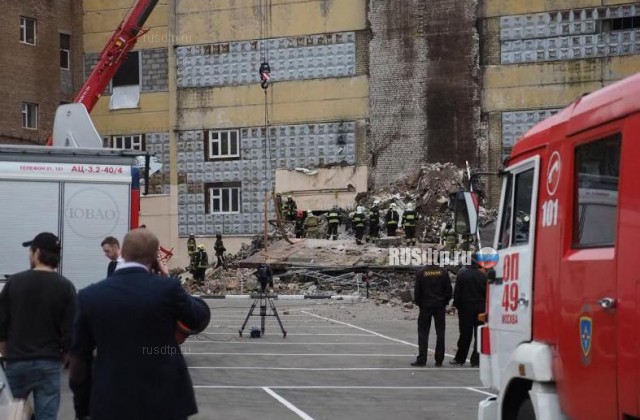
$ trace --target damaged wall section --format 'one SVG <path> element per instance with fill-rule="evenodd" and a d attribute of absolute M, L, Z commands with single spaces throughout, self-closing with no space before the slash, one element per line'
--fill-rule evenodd
<path fill-rule="evenodd" d="M 477 0 L 408 0 L 400 2 L 385 2 L 370 0 L 368 13 L 372 37 L 370 44 L 370 111 L 371 119 L 369 153 L 373 184 L 377 186 L 389 184 L 406 172 L 420 167 L 424 162 L 452 162 L 462 166 L 467 159 L 475 166 L 487 166 L 479 151 L 485 149 L 480 139 L 480 89 L 479 42 L 476 28 Z"/>
<path fill-rule="evenodd" d="M 180 236 L 185 236 L 192 232 L 198 235 L 212 235 L 219 232 L 226 235 L 248 235 L 263 232 L 263 207 L 265 192 L 272 191 L 276 169 L 312 168 L 324 165 L 341 165 L 353 167 L 356 163 L 356 128 L 364 122 L 343 122 L 286 125 L 271 127 L 269 132 L 270 146 L 265 145 L 265 130 L 261 127 L 235 129 L 179 131 L 178 136 L 178 227 Z M 215 194 L 220 197 L 218 202 L 224 207 L 215 209 Z"/>
<path fill-rule="evenodd" d="M 310 170 L 303 168 L 291 170 L 282 169 L 276 170 L 276 191 L 285 194 L 291 194 L 296 197 L 297 208 L 304 209 L 325 210 L 337 205 L 343 208 L 353 208 L 356 196 L 367 191 L 368 170 L 367 166 L 335 166 Z"/>

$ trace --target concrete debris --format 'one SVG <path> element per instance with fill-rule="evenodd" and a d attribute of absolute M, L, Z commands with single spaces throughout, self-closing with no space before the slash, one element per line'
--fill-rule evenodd
<path fill-rule="evenodd" d="M 310 170 L 306 168 L 295 168 L 295 171 L 303 173 L 310 176 L 316 175 L 318 172 L 318 170 Z"/>
<path fill-rule="evenodd" d="M 368 208 L 373 204 L 374 200 L 380 201 L 380 209 L 387 209 L 392 202 L 398 206 L 398 211 L 402 213 L 409 203 L 414 203 L 419 216 L 416 232 L 418 237 L 422 243 L 440 243 L 441 232 L 446 224 L 453 222 L 453 199 L 458 191 L 468 188 L 468 181 L 465 170 L 457 167 L 451 163 L 435 163 L 426 165 L 408 176 L 392 185 L 375 190 L 360 194 L 356 197 L 357 205 L 362 205 Z M 496 219 L 496 212 L 480 207 L 480 223 L 481 227 Z M 484 200 L 484 187 L 478 179 L 475 179 L 473 187 L 479 196 L 482 203 Z"/>

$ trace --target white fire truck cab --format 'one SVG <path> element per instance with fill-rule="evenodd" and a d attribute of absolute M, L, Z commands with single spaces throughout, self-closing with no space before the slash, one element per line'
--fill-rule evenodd
<path fill-rule="evenodd" d="M 546 420 L 567 419 L 630 420 L 640 418 L 640 278 L 638 268 L 640 253 L 635 248 L 640 237 L 640 138 L 640 74 L 585 96 L 556 115 L 540 123 L 517 142 L 502 174 L 503 182 L 498 223 L 493 247 L 500 256 L 487 288 L 486 323 L 478 329 L 481 381 L 497 394 L 479 403 L 478 419 L 533 419 Z M 455 221 L 458 230 L 473 231 L 470 221 L 475 210 L 473 205 L 465 205 L 455 213 L 468 215 Z"/>

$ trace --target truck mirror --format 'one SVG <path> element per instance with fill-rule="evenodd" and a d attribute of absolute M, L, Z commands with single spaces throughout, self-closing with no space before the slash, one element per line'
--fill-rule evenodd
<path fill-rule="evenodd" d="M 478 203 L 477 194 L 470 192 L 461 191 L 456 194 L 455 203 L 455 230 L 457 234 L 466 234 L 475 235 L 477 231 L 478 217 Z"/>

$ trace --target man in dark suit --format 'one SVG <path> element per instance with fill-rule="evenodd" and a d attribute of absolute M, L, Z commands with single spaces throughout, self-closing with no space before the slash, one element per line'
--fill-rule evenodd
<path fill-rule="evenodd" d="M 123 262 L 120 251 L 120 244 L 117 238 L 110 236 L 102 240 L 101 246 L 106 257 L 110 260 L 107 271 L 107 277 L 111 276 L 116 269 L 118 263 Z"/>
<path fill-rule="evenodd" d="M 209 324 L 210 310 L 203 301 L 192 297 L 182 288 L 178 280 L 154 274 L 159 246 L 158 238 L 147 229 L 136 229 L 125 235 L 121 254 L 125 261 L 110 278 L 83 289 L 78 295 L 78 304 L 71 353 L 70 385 L 76 396 L 83 395 L 93 350 L 97 348 L 97 356 L 94 362 L 90 401 L 91 420 L 180 420 L 198 412 L 191 380 L 176 338 L 176 327 L 178 320 L 192 331 L 200 332 Z"/>

